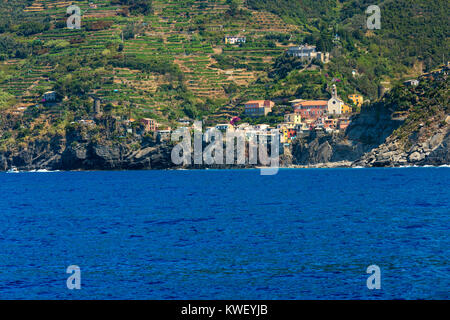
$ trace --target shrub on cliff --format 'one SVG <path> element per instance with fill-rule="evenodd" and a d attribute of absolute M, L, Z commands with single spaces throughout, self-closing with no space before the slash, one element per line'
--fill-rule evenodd
<path fill-rule="evenodd" d="M 0 110 L 3 110 L 9 108 L 14 102 L 14 96 L 0 89 Z"/>

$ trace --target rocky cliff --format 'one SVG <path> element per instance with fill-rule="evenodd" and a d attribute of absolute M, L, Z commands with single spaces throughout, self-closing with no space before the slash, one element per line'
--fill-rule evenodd
<path fill-rule="evenodd" d="M 124 131 L 116 120 L 112 118 L 96 119 L 96 126 L 91 126 L 71 124 L 62 135 L 46 135 L 33 139 L 26 144 L 15 145 L 4 151 L 0 151 L 0 170 L 6 170 L 12 167 L 16 167 L 20 170 L 35 170 L 39 169 L 56 170 L 113 170 L 136 169 L 160 169 L 171 168 L 173 165 L 170 158 L 171 148 L 165 144 L 158 144 L 152 137 L 139 135 L 123 136 Z"/>
<path fill-rule="evenodd" d="M 425 127 L 420 128 L 412 144 L 407 147 L 402 143 L 398 137 L 394 135 L 390 137 L 382 144 L 376 148 L 365 154 L 358 160 L 354 162 L 354 166 L 372 167 L 401 166 L 413 165 L 420 166 L 430 165 L 435 166 L 446 165 L 450 164 L 450 120 L 437 129 L 430 135 L 424 132 Z"/>
<path fill-rule="evenodd" d="M 148 146 L 138 150 L 134 150 L 123 144 L 81 143 L 66 145 L 61 140 L 59 144 L 47 144 L 49 141 L 35 141 L 19 152 L 6 152 L 0 154 L 0 170 L 6 170 L 11 167 L 15 166 L 20 170 L 36 170 L 40 169 L 55 170 L 123 170 L 127 169 L 131 170 L 144 169 L 164 169 L 173 167 L 170 157 L 171 149 L 168 145 Z"/>

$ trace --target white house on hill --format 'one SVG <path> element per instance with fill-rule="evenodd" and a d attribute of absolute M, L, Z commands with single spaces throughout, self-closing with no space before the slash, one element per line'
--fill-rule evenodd
<path fill-rule="evenodd" d="M 330 57 L 329 53 L 324 53 L 316 50 L 316 46 L 304 45 L 300 45 L 302 46 L 297 46 L 288 48 L 287 53 L 287 55 L 294 57 L 300 58 L 303 60 L 310 60 L 317 59 L 322 62 L 325 63 L 329 62 Z"/>

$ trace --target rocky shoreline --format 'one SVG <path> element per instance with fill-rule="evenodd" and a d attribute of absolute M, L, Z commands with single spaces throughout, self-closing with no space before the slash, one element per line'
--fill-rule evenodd
<path fill-rule="evenodd" d="M 449 125 L 439 128 L 428 139 L 418 139 L 418 142 L 405 149 L 398 139 L 390 136 L 378 145 L 373 141 L 369 144 L 359 135 L 357 140 L 351 140 L 350 135 L 355 136 L 356 130 L 360 130 L 357 119 L 355 125 L 349 128 L 346 133 L 341 135 L 320 133 L 315 132 L 299 138 L 280 155 L 280 168 L 335 168 L 376 167 L 431 166 L 441 166 L 450 164 L 450 134 Z M 55 171 L 106 170 L 150 170 L 173 169 L 220 169 L 257 168 L 253 165 L 236 166 L 230 165 L 216 165 L 210 166 L 204 165 L 178 166 L 172 163 L 171 158 L 172 146 L 161 143 L 144 145 L 138 149 L 134 149 L 128 144 L 110 144 L 76 141 L 68 141 L 62 137 L 51 140 L 36 141 L 25 148 L 16 152 L 0 152 L 0 171 L 6 171 L 13 166 L 22 171 L 43 170 Z M 383 136 L 377 136 L 381 140 Z"/>
<path fill-rule="evenodd" d="M 216 166 L 212 167 L 176 167 L 152 169 L 135 169 L 131 168 L 125 169 L 83 169 L 65 170 L 55 169 L 55 170 L 43 168 L 39 169 L 20 169 L 19 172 L 35 172 L 39 173 L 46 172 L 84 172 L 107 171 L 140 171 L 163 170 L 173 171 L 180 170 L 185 170 L 189 171 L 194 170 L 231 170 L 260 169 L 260 167 L 252 166 Z M 361 166 L 352 162 L 344 161 L 339 162 L 325 163 L 320 163 L 312 165 L 301 165 L 281 166 L 276 169 L 351 169 L 374 168 L 381 168 L 376 166 Z M 429 167 L 438 168 L 449 168 L 450 164 L 444 164 L 442 165 L 401 165 L 385 166 L 382 168 L 431 168 Z M 0 173 L 9 171 L 2 170 Z"/>
<path fill-rule="evenodd" d="M 348 134 L 352 132 L 352 128 L 344 135 L 310 134 L 299 139 L 280 156 L 280 168 L 354 168 L 422 166 L 441 166 L 450 164 L 450 132 L 448 125 L 436 131 L 429 139 L 416 143 L 406 150 L 397 139 L 390 137 L 378 146 L 372 147 L 359 141 L 349 140 Z M 172 146 L 165 144 L 158 144 L 145 146 L 135 151 L 127 145 L 121 144 L 71 143 L 67 144 L 62 138 L 54 141 L 39 141 L 18 152 L 0 152 L 0 171 L 6 171 L 12 167 L 16 167 L 19 171 L 47 170 L 52 171 L 129 170 L 199 169 L 224 169 L 257 168 L 253 165 L 214 165 L 210 166 L 204 165 L 178 166 L 172 163 L 171 158 Z"/>

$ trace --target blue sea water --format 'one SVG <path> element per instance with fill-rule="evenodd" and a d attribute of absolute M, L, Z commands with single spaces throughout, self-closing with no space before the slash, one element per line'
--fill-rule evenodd
<path fill-rule="evenodd" d="M 449 299 L 450 271 L 449 261 L 450 245 L 450 168 L 399 168 L 395 169 L 284 169 L 274 176 L 261 176 L 259 170 L 73 172 L 0 174 L 0 299 Z M 381 268 L 381 290 L 368 290 L 366 268 L 374 264 Z M 77 264 L 81 269 L 81 290 L 68 290 L 66 268 Z"/>

